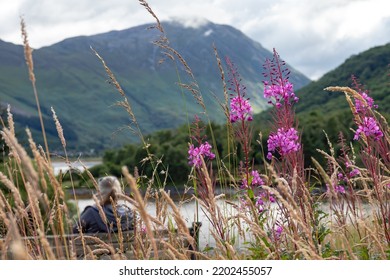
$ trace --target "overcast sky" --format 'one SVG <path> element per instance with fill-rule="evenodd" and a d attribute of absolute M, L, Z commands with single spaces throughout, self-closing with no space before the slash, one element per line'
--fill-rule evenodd
<path fill-rule="evenodd" d="M 275 47 L 283 58 L 294 67 L 314 80 L 339 65 L 350 56 L 372 47 L 390 42 L 390 0 L 384 0 L 149 0 L 148 2 L 159 18 L 165 20 L 174 17 L 186 18 L 203 17 L 213 22 L 232 25 L 270 50 Z M 22 44 L 19 28 L 19 19 L 21 15 L 25 18 L 31 46 L 35 48 L 50 45 L 69 37 L 96 34 L 113 30 L 119 30 L 154 21 L 150 14 L 135 0 L 0 0 L 0 39 L 18 44 Z"/>

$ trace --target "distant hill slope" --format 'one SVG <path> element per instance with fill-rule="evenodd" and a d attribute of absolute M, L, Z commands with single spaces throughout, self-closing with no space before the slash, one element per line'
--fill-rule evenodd
<path fill-rule="evenodd" d="M 65 135 L 70 149 L 81 151 L 92 149 L 100 150 L 121 145 L 131 139 L 131 134 L 116 131 L 129 123 L 127 113 L 112 105 L 121 98 L 113 87 L 107 83 L 107 77 L 101 64 L 91 50 L 90 45 L 99 52 L 116 76 L 127 95 L 142 130 L 146 133 L 162 129 L 173 128 L 185 122 L 187 115 L 199 114 L 200 110 L 189 92 L 182 94 L 178 84 L 179 78 L 186 82 L 186 76 L 181 66 L 177 71 L 171 60 L 159 65 L 159 61 L 163 56 L 160 50 L 151 43 L 157 36 L 156 30 L 146 30 L 151 25 L 144 25 L 133 28 L 91 36 L 84 36 L 67 39 L 51 46 L 38 49 L 33 52 L 35 70 L 38 90 L 50 141 L 55 148 L 60 144 L 51 117 L 50 106 L 54 107 L 64 128 Z M 164 26 L 172 47 L 176 48 L 189 64 L 200 86 L 210 117 L 217 121 L 222 119 L 223 115 L 213 95 L 222 98 L 222 87 L 219 73 L 212 47 L 215 43 L 221 57 L 229 56 L 238 68 L 252 103 L 257 112 L 265 109 L 267 105 L 262 96 L 261 66 L 265 58 L 273 56 L 270 52 L 233 27 L 205 22 L 197 28 L 186 27 L 178 22 L 164 22 Z M 28 126 L 35 131 L 34 137 L 40 139 L 39 124 L 32 90 L 24 60 L 23 47 L 0 41 L 0 100 L 3 106 L 8 103 L 12 105 L 18 129 Z M 293 69 L 291 79 L 297 89 L 305 85 L 310 81 L 304 76 Z"/>
<path fill-rule="evenodd" d="M 331 93 L 326 93 L 323 89 L 329 86 L 352 86 L 351 75 L 355 75 L 366 87 L 370 92 L 376 103 L 380 105 L 379 110 L 385 113 L 390 113 L 390 48 L 390 44 L 385 45 L 372 48 L 357 55 L 352 56 L 341 65 L 335 69 L 329 72 L 317 81 L 311 83 L 297 91 L 301 101 L 297 105 L 297 112 L 303 112 L 317 109 L 323 112 L 329 112 L 348 107 L 343 94 Z"/>

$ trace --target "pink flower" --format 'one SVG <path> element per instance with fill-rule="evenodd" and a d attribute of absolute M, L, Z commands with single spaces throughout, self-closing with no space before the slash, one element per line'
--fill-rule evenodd
<path fill-rule="evenodd" d="M 298 151 L 300 148 L 300 144 L 298 143 L 298 139 L 299 139 L 297 130 L 294 128 L 287 129 L 279 128 L 276 134 L 271 133 L 268 140 L 267 139 L 268 149 L 268 153 L 267 158 L 269 159 L 273 158 L 271 153 L 275 152 L 277 150 L 282 156 L 285 155 L 289 154 L 289 153 Z"/>
<path fill-rule="evenodd" d="M 214 155 L 211 151 L 212 146 L 207 142 L 206 142 L 195 148 L 193 144 L 190 145 L 188 152 L 189 158 L 188 156 L 190 166 L 200 167 L 202 163 L 202 158 L 206 159 L 207 158 L 211 160 L 215 158 L 215 153 Z"/>
<path fill-rule="evenodd" d="M 254 171 L 251 171 L 250 185 L 252 188 L 259 187 L 260 187 L 265 184 L 264 183 L 260 176 L 259 172 L 257 170 L 252 170 Z M 245 177 L 242 181 L 241 188 L 243 189 L 247 189 L 249 188 L 248 183 Z"/>
<path fill-rule="evenodd" d="M 229 81 L 230 85 L 229 89 L 234 93 L 230 103 L 230 121 L 233 123 L 239 121 L 252 121 L 253 117 L 253 111 L 251 106 L 249 102 L 249 99 L 245 98 L 245 94 L 246 88 L 241 82 L 242 81 L 236 67 L 229 58 L 225 58 L 229 69 Z"/>
<path fill-rule="evenodd" d="M 355 169 L 352 170 L 349 174 L 350 177 L 354 177 L 360 174 L 360 171 L 359 170 L 355 168 Z"/>
<path fill-rule="evenodd" d="M 263 190 L 263 191 L 260 192 L 258 196 L 255 197 L 255 206 L 258 210 L 260 212 L 264 211 L 264 206 L 266 202 L 270 202 L 272 203 L 276 202 L 276 200 L 274 196 Z"/>
<path fill-rule="evenodd" d="M 278 84 L 275 84 L 269 85 L 267 81 L 265 81 L 264 84 L 264 98 L 269 99 L 269 103 L 274 104 L 278 107 L 282 106 L 281 105 L 281 101 L 283 101 L 289 104 L 292 104 L 292 102 L 298 102 L 299 98 L 297 97 L 296 96 L 293 90 L 293 84 L 286 80 L 283 84 L 280 80 Z"/>
<path fill-rule="evenodd" d="M 257 197 L 256 196 L 255 206 L 258 210 L 259 212 L 263 212 L 264 210 L 264 201 L 262 196 L 261 195 Z"/>
<path fill-rule="evenodd" d="M 360 136 L 361 133 L 368 137 L 373 136 L 376 141 L 383 137 L 383 134 L 378 125 L 376 121 L 373 117 L 364 117 L 363 121 L 360 125 L 359 124 L 354 137 L 354 140 L 358 140 Z"/>
<path fill-rule="evenodd" d="M 279 240 L 283 231 L 283 227 L 279 225 L 279 226 L 276 227 L 276 229 L 274 229 L 274 235 L 276 240 Z"/>
<path fill-rule="evenodd" d="M 345 194 L 345 190 L 344 186 L 340 185 L 334 185 L 334 187 L 333 187 L 335 192 L 338 193 Z M 329 190 L 329 186 L 327 183 L 326 187 L 327 185 L 328 192 Z"/>
<path fill-rule="evenodd" d="M 253 119 L 253 111 L 251 106 L 248 100 L 240 96 L 237 96 L 231 99 L 230 110 L 230 121 L 233 123 L 241 120 L 246 121 L 252 121 Z"/>
<path fill-rule="evenodd" d="M 356 98 L 355 99 L 355 104 L 356 110 L 358 113 L 365 112 L 367 108 L 367 106 L 370 108 L 378 108 L 378 106 L 374 104 L 374 101 L 372 97 L 368 96 L 367 92 L 361 92 L 363 93 L 359 93 L 364 100 L 366 101 L 367 105 L 362 101 Z"/>
<path fill-rule="evenodd" d="M 258 171 L 256 170 L 255 170 L 251 172 L 252 178 L 253 176 L 252 181 L 252 186 L 259 186 L 264 185 L 264 183 L 260 176 Z"/>
<path fill-rule="evenodd" d="M 336 193 L 338 193 L 345 194 L 345 190 L 344 186 L 340 185 L 336 185 L 334 188 Z"/>

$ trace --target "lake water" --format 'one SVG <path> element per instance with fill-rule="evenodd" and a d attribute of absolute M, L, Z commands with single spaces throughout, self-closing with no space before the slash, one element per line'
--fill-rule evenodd
<path fill-rule="evenodd" d="M 70 165 L 67 164 L 63 161 L 56 161 L 52 162 L 52 164 L 54 171 L 55 175 L 58 175 L 61 170 L 63 174 L 64 173 L 69 170 L 69 167 L 82 171 L 84 171 L 84 166 L 88 168 L 90 168 L 99 164 L 101 164 L 101 161 L 95 160 L 97 161 L 81 161 L 83 162 L 77 161 L 71 162 Z"/>

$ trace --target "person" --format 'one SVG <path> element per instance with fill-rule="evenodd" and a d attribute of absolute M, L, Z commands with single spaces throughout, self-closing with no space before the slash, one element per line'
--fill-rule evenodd
<path fill-rule="evenodd" d="M 104 215 L 99 214 L 99 208 L 97 205 L 87 206 L 82 213 L 78 222 L 73 226 L 73 233 L 78 234 L 80 231 L 84 233 L 117 232 L 118 230 L 117 218 L 120 222 L 121 230 L 124 231 L 133 229 L 134 221 L 134 217 L 132 209 L 128 205 L 118 203 L 119 198 L 118 195 L 123 193 L 118 179 L 114 176 L 108 176 L 98 179 L 98 185 L 99 189 L 98 196 L 99 203 L 104 213 Z M 103 220 L 102 216 L 105 216 Z"/>

